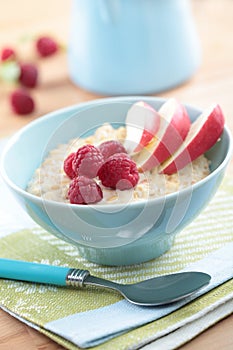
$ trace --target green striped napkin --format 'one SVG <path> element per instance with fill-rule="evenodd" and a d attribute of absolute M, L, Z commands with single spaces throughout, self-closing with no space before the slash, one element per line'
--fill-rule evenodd
<path fill-rule="evenodd" d="M 196 220 L 177 236 L 175 243 L 171 250 L 159 258 L 145 263 L 132 266 L 114 267 L 99 266 L 84 259 L 80 256 L 76 248 L 58 239 L 39 227 L 26 220 L 24 221 L 25 229 L 18 230 L 13 233 L 15 227 L 12 218 L 2 226 L 0 221 L 0 233 L 4 234 L 4 230 L 9 233 L 0 239 L 0 257 L 9 258 L 88 269 L 94 275 L 123 283 L 133 283 L 148 278 L 164 274 L 176 272 L 201 259 L 229 243 L 233 242 L 233 180 L 225 180 L 209 205 Z M 87 288 L 79 291 L 72 289 L 13 281 L 0 280 L 0 303 L 2 308 L 62 345 L 68 349 L 79 349 L 72 342 L 45 329 L 45 325 L 49 322 L 69 315 L 97 309 L 119 302 L 122 298 L 119 294 L 111 291 L 94 288 Z M 93 348 L 98 349 L 135 349 L 157 338 L 162 341 L 161 337 L 180 327 L 188 324 L 194 315 L 204 316 L 219 306 L 228 301 L 232 302 L 233 297 L 233 280 L 230 280 L 188 304 L 168 315 L 130 331 L 103 342 Z M 231 302 L 231 307 L 222 313 L 222 318 L 233 311 L 233 306 Z M 6 196 L 4 196 L 4 206 L 9 208 L 12 198 L 9 197 L 9 202 L 6 206 Z M 186 338 L 182 337 L 180 344 L 190 339 L 190 333 Z M 216 316 L 215 323 L 220 318 Z M 0 184 L 0 191 L 4 185 Z M 14 228 L 10 231 L 10 224 Z M 204 327 L 200 327 L 201 332 Z"/>

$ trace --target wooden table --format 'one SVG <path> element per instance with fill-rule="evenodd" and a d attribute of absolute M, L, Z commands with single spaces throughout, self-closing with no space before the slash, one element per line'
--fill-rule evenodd
<path fill-rule="evenodd" d="M 0 137 L 8 136 L 32 120 L 50 111 L 73 104 L 94 99 L 101 96 L 96 95 L 73 85 L 69 78 L 68 73 L 65 52 L 45 60 L 38 60 L 33 50 L 33 37 L 39 34 L 53 34 L 63 42 L 67 42 L 69 26 L 70 1 L 64 0 L 42 0 L 35 2 L 27 0 L 16 1 L 8 0 L 1 3 L 0 16 L 0 47 L 9 44 L 17 48 L 22 59 L 36 61 L 40 70 L 40 85 L 31 92 L 36 100 L 37 108 L 34 114 L 23 118 L 13 114 L 8 104 L 8 94 L 14 87 L 0 83 Z M 193 0 L 193 10 L 201 42 L 203 52 L 202 63 L 198 71 L 190 81 L 172 90 L 159 94 L 164 97 L 175 97 L 184 103 L 189 103 L 204 108 L 213 102 L 217 102 L 222 106 L 229 127 L 233 132 L 233 42 L 232 38 L 233 26 L 233 0 Z M 21 350 L 30 349 L 57 350 L 62 348 L 54 342 L 11 317 L 4 312 L 0 310 L 0 350 Z M 219 349 L 229 350 L 233 348 L 233 314 L 206 331 L 182 347 L 183 350 L 204 349 L 208 350 Z M 232 161 L 227 171 L 232 173 L 233 167 Z M 21 41 L 27 36 L 28 40 Z"/>

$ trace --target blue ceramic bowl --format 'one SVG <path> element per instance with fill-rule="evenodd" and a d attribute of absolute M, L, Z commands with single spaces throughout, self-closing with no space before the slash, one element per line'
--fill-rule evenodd
<path fill-rule="evenodd" d="M 194 219 L 207 204 L 215 193 L 221 182 L 231 156 L 232 146 L 232 139 L 226 126 L 221 139 L 212 149 L 207 152 L 207 156 L 211 161 L 211 174 L 196 184 L 183 190 L 160 198 L 125 204 L 101 205 L 78 205 L 61 203 L 45 200 L 28 193 L 25 189 L 35 170 L 41 163 L 47 153 L 59 144 L 64 143 L 75 137 L 91 134 L 101 125 L 106 122 L 110 123 L 114 126 L 123 125 L 129 106 L 139 100 L 143 100 L 158 109 L 165 100 L 153 97 L 146 97 L 125 97 L 101 99 L 73 106 L 50 113 L 29 124 L 13 136 L 6 147 L 2 158 L 1 169 L 4 180 L 22 206 L 33 219 L 46 230 L 58 237 L 76 246 L 82 256 L 93 262 L 109 265 L 124 265 L 144 262 L 157 257 L 170 249 L 177 234 Z M 186 106 L 192 122 L 201 111 L 190 106 Z"/>

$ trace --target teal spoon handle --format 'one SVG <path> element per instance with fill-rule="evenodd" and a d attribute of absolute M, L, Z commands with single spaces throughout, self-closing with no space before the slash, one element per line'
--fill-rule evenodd
<path fill-rule="evenodd" d="M 68 267 L 64 267 L 42 264 L 15 260 L 5 259 L 0 259 L 0 278 L 10 279 L 17 280 L 40 283 L 47 284 L 51 284 L 61 286 L 77 286 L 82 287 L 85 279 L 90 275 L 89 271 L 85 270 L 77 269 L 73 269 Z"/>

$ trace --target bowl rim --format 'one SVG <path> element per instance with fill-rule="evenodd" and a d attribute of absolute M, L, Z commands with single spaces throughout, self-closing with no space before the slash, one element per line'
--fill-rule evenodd
<path fill-rule="evenodd" d="M 96 204 L 80 205 L 44 199 L 43 197 L 39 197 L 30 193 L 16 185 L 12 180 L 10 180 L 5 170 L 4 161 L 10 148 L 14 145 L 18 138 L 34 125 L 38 125 L 49 119 L 59 113 L 59 114 L 73 111 L 69 117 L 72 118 L 75 114 L 81 110 L 83 111 L 103 103 L 116 102 L 132 102 L 142 100 L 148 102 L 155 101 L 163 103 L 169 99 L 167 98 L 152 96 L 138 96 L 124 96 L 100 98 L 72 105 L 58 109 L 41 116 L 40 118 L 35 119 L 19 130 L 8 140 L 2 152 L 0 165 L 1 175 L 6 184 L 20 195 L 38 203 L 43 203 L 59 207 L 68 206 L 73 209 L 78 208 L 78 210 L 88 210 L 88 208 L 94 208 L 105 211 L 108 207 L 110 211 L 129 204 L 134 208 L 140 207 L 143 205 L 149 205 L 158 204 L 167 200 L 172 200 L 176 198 L 178 194 L 186 194 L 201 186 L 215 176 L 219 172 L 228 165 L 233 153 L 233 138 L 227 125 L 225 123 L 223 132 L 225 132 L 228 138 L 229 142 L 226 156 L 216 169 L 204 178 L 195 183 L 188 186 L 180 190 L 155 198 L 145 199 L 138 201 L 126 203 L 112 204 Z M 202 113 L 202 110 L 190 104 L 184 103 L 183 104 L 186 108 L 193 109 L 198 113 Z"/>

